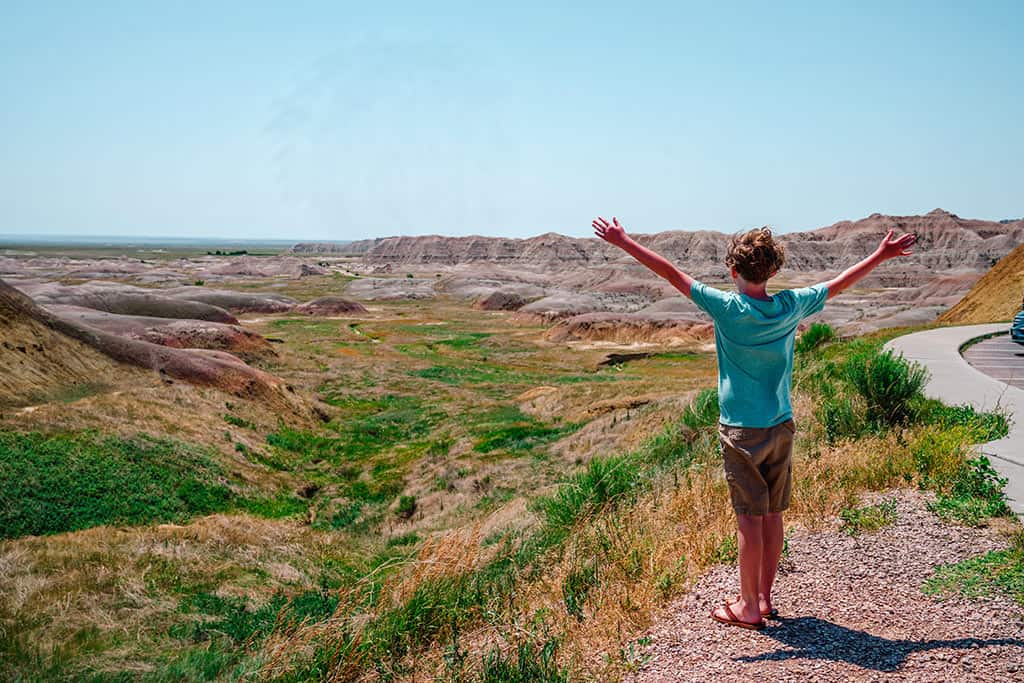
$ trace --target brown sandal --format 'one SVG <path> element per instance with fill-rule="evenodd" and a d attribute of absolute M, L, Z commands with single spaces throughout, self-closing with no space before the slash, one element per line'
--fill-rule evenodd
<path fill-rule="evenodd" d="M 737 618 L 729 606 L 728 602 L 723 602 L 724 611 L 728 619 L 721 618 L 712 609 L 711 616 L 714 620 L 724 624 L 752 630 L 762 630 L 766 625 L 762 617 L 760 621 L 753 623 L 746 622 Z"/>

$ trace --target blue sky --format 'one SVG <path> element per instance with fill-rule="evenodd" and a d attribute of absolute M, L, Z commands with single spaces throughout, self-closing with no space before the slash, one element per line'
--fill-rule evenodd
<path fill-rule="evenodd" d="M 709 228 L 729 231 L 769 223 L 784 231 L 812 228 L 873 213 L 922 213 L 940 206 L 964 216 L 994 219 L 1024 216 L 1024 39 L 1024 2 L 862 2 L 756 3 L 501 3 L 262 3 L 5 2 L 0 7 L 0 233 L 43 233 L 349 239 L 397 234 L 587 235 L 593 214 L 617 214 L 632 231 Z"/>

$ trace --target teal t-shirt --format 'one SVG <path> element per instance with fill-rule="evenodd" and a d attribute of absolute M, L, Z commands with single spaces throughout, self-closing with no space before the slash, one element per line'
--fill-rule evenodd
<path fill-rule="evenodd" d="M 713 318 L 719 370 L 719 398 L 721 423 L 742 427 L 771 427 L 792 418 L 790 398 L 795 336 L 798 323 L 804 318 L 823 309 L 829 291 L 825 284 L 778 292 L 765 302 L 737 292 L 726 292 L 694 281 L 691 290 L 692 301 Z"/>

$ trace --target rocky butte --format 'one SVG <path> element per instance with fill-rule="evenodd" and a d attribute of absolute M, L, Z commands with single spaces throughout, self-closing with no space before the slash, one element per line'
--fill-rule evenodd
<path fill-rule="evenodd" d="M 386 237 L 345 243 L 299 243 L 291 249 L 292 254 L 342 259 L 348 268 L 363 275 L 346 290 L 348 295 L 368 300 L 423 298 L 443 293 L 480 302 L 492 297 L 523 302 L 520 311 L 550 321 L 582 314 L 680 314 L 701 318 L 676 292 L 617 249 L 595 238 L 575 238 L 551 232 L 524 239 L 476 236 L 450 237 L 438 235 Z M 858 295 L 844 297 L 828 307 L 821 317 L 851 333 L 884 326 L 928 323 L 957 302 L 990 267 L 1024 240 L 1024 220 L 992 221 L 962 218 L 940 208 L 923 215 L 893 216 L 876 213 L 856 221 L 843 221 L 815 230 L 784 234 L 788 260 L 778 286 L 807 284 L 839 271 L 871 252 L 887 229 L 917 233 L 918 245 L 912 258 L 883 266 L 864 282 Z M 634 236 L 698 277 L 712 283 L 727 283 L 728 277 L 724 262 L 729 235 L 721 232 L 675 230 Z M 438 277 L 434 284 L 419 278 L 373 277 L 414 272 Z"/>

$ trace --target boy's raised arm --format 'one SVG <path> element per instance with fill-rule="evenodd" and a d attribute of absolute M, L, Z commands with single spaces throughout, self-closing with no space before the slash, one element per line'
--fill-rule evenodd
<path fill-rule="evenodd" d="M 668 281 L 687 297 L 691 297 L 691 288 L 694 278 L 682 271 L 662 256 L 632 240 L 614 216 L 611 224 L 604 217 L 599 217 L 592 222 L 596 236 L 624 250 L 645 266 Z"/>
<path fill-rule="evenodd" d="M 832 298 L 866 276 L 876 267 L 885 261 L 892 258 L 910 256 L 913 252 L 908 250 L 915 242 L 916 236 L 910 233 L 906 233 L 897 238 L 893 239 L 894 229 L 889 231 L 872 254 L 855 265 L 847 269 L 826 283 L 828 290 L 828 299 Z"/>

